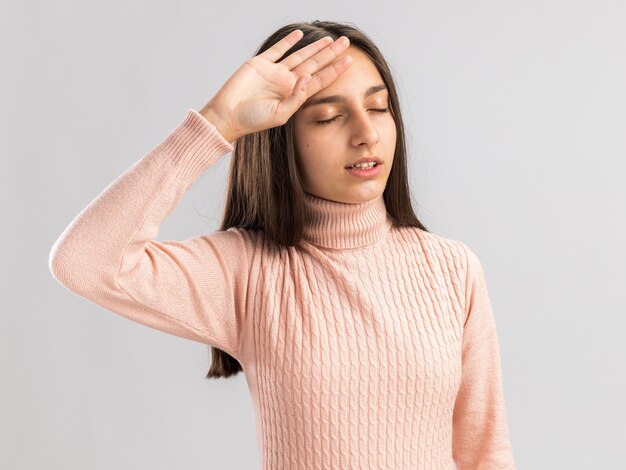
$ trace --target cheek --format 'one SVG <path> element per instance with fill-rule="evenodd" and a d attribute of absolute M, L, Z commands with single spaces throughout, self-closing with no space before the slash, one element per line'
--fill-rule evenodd
<path fill-rule="evenodd" d="M 308 179 L 320 174 L 320 171 L 323 169 L 320 160 L 319 155 L 322 154 L 320 150 L 313 142 L 307 141 L 301 141 L 296 146 L 296 154 L 299 171 L 300 171 L 302 176 Z"/>
<path fill-rule="evenodd" d="M 396 124 L 394 120 L 392 119 L 390 119 L 388 123 L 387 129 L 386 131 L 390 137 L 392 137 L 395 142 L 395 140 L 397 131 L 396 128 Z"/>
<path fill-rule="evenodd" d="M 304 139 L 295 145 L 299 158 L 304 166 L 307 168 L 320 168 L 325 166 L 324 161 L 328 159 L 328 155 L 332 154 L 332 152 L 328 145 L 318 139 L 308 138 L 310 139 Z"/>
<path fill-rule="evenodd" d="M 294 144 L 297 151 L 304 155 L 309 154 L 316 151 L 317 144 L 315 136 L 305 130 L 300 126 L 296 125 L 294 128 Z"/>
<path fill-rule="evenodd" d="M 386 130 L 388 144 L 390 149 L 390 151 L 394 151 L 396 146 L 397 136 L 397 130 L 395 124 L 395 122 L 392 122 Z"/>
<path fill-rule="evenodd" d="M 388 153 L 391 165 L 389 165 L 387 169 L 388 174 L 391 170 L 391 166 L 393 165 L 393 161 L 395 153 L 397 141 L 397 130 L 394 122 L 392 122 L 386 130 L 387 134 L 387 142 L 388 142 L 387 146 L 386 153 Z"/>

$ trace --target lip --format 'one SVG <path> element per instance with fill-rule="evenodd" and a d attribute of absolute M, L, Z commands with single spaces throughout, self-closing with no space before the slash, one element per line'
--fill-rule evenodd
<path fill-rule="evenodd" d="M 363 177 L 367 178 L 374 177 L 381 173 L 382 169 L 382 164 L 379 163 L 374 167 L 368 169 L 364 169 L 346 168 L 349 173 L 354 176 Z"/>
<path fill-rule="evenodd" d="M 374 155 L 369 155 L 371 156 L 365 156 L 358 159 L 352 162 L 345 166 L 346 169 L 355 164 L 360 163 L 371 162 L 375 162 L 379 165 L 383 163 L 381 159 Z"/>

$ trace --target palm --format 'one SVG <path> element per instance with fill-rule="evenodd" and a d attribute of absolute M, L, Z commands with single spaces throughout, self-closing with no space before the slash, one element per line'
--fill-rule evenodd
<path fill-rule="evenodd" d="M 212 105 L 237 135 L 243 135 L 284 124 L 306 99 L 328 85 L 350 66 L 351 61 L 348 56 L 327 65 L 331 61 L 336 59 L 340 52 L 347 48 L 350 42 L 345 39 L 333 41 L 329 38 L 323 38 L 291 54 L 279 62 L 275 62 L 300 39 L 297 29 L 262 53 L 246 61 L 226 82 L 211 101 Z M 303 91 L 301 76 L 310 75 L 312 80 Z"/>
<path fill-rule="evenodd" d="M 264 123 L 271 123 L 281 121 L 278 117 L 278 111 L 282 102 L 292 94 L 298 75 L 280 63 L 273 63 L 261 57 L 257 56 L 243 64 L 233 76 L 233 80 L 238 80 L 242 85 L 236 89 L 241 90 L 238 94 L 235 119 L 243 128 L 255 130 Z"/>

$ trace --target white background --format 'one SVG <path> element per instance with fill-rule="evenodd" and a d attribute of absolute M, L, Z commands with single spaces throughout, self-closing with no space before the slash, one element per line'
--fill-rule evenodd
<path fill-rule="evenodd" d="M 505 394 L 514 454 L 520 470 L 626 468 L 625 316 L 626 270 L 625 207 L 626 107 L 626 3 L 617 1 L 415 1 L 408 3 L 345 1 L 292 2 L 128 1 L 91 2 L 62 0 L 55 2 L 32 1 L 4 3 L 0 17 L 0 111 L 2 291 L 0 339 L 0 467 L 8 469 L 247 469 L 259 466 L 253 411 L 244 375 L 224 380 L 204 380 L 209 364 L 209 347 L 135 324 L 69 292 L 51 277 L 47 258 L 54 241 L 74 217 L 114 179 L 160 141 L 183 119 L 188 108 L 199 110 L 229 76 L 277 28 L 291 22 L 324 19 L 354 23 L 370 35 L 388 59 L 397 82 L 407 130 L 412 188 L 418 216 L 431 231 L 466 242 L 478 255 L 485 270 L 500 339 Z M 161 228 L 159 239 L 182 239 L 216 230 L 223 206 L 229 156 L 201 176 Z"/>

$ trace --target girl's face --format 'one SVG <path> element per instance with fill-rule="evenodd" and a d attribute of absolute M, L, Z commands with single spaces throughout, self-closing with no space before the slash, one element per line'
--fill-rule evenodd
<path fill-rule="evenodd" d="M 369 201 L 382 195 L 392 166 L 396 143 L 396 125 L 389 108 L 388 93 L 381 76 L 374 64 L 364 52 L 351 45 L 340 56 L 348 55 L 352 56 L 352 64 L 330 85 L 308 98 L 292 117 L 297 162 L 304 189 L 307 193 L 329 200 L 347 203 L 357 203 Z M 362 157 L 377 157 L 381 162 L 378 174 L 366 177 L 355 175 L 345 168 Z M 323 103 L 315 103 L 326 97 Z"/>

